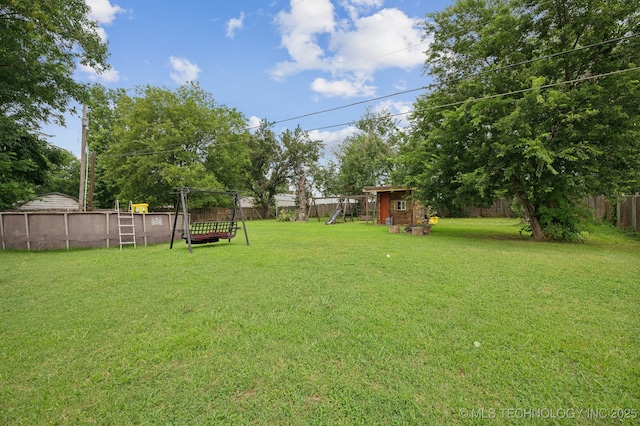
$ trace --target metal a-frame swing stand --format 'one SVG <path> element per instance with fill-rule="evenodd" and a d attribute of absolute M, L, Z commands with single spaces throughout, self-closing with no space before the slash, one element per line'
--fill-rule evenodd
<path fill-rule="evenodd" d="M 249 242 L 244 215 L 240 199 L 240 193 L 233 191 L 221 191 L 201 189 L 195 189 L 187 187 L 181 187 L 176 189 L 177 198 L 175 202 L 175 213 L 170 245 L 170 249 L 172 249 L 177 227 L 178 214 L 181 206 L 183 219 L 182 234 L 188 245 L 189 251 L 192 254 L 192 245 L 207 242 L 216 242 L 220 239 L 227 239 L 230 241 L 235 235 L 237 229 L 236 212 L 239 211 L 242 224 L 242 229 L 245 236 L 246 245 L 249 246 Z M 231 196 L 233 200 L 233 212 L 231 221 L 225 221 L 221 222 L 217 221 L 193 224 L 201 228 L 206 227 L 210 232 L 212 238 L 204 241 L 193 238 L 189 219 L 188 206 L 188 194 L 194 192 L 199 192 L 211 194 L 218 194 Z"/>

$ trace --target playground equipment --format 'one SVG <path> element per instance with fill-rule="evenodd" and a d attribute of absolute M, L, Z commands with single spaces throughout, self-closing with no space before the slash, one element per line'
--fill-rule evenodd
<path fill-rule="evenodd" d="M 324 223 L 328 225 L 333 224 L 334 224 L 336 220 L 341 213 L 342 213 L 342 209 L 341 208 L 337 208 L 333 213 L 329 219 Z"/>
<path fill-rule="evenodd" d="M 192 253 L 192 244 L 200 244 L 213 243 L 223 240 L 231 241 L 236 235 L 239 228 L 237 215 L 240 218 L 247 246 L 249 245 L 249 241 L 246 229 L 245 219 L 240 201 L 240 196 L 238 192 L 209 190 L 205 189 L 197 189 L 186 187 L 179 187 L 175 193 L 177 196 L 175 203 L 175 216 L 172 231 L 170 249 L 172 249 L 175 235 L 177 229 L 178 213 L 182 206 L 183 224 L 181 231 L 181 237 L 186 240 L 189 248 L 189 252 Z M 217 194 L 230 196 L 233 200 L 233 206 L 230 212 L 230 216 L 225 220 L 207 221 L 190 223 L 188 208 L 188 195 L 191 193 L 196 193 Z"/>
<path fill-rule="evenodd" d="M 319 207 L 325 205 L 317 201 L 326 200 L 330 201 L 336 206 L 325 224 L 329 225 L 337 223 L 338 219 L 341 218 L 342 222 L 346 222 L 348 216 L 352 222 L 354 217 L 367 222 L 373 221 L 376 213 L 375 202 L 371 202 L 368 195 L 353 195 L 349 196 L 321 197 L 312 198 L 307 211 L 307 220 L 311 217 L 312 209 L 315 209 L 315 215 L 320 222 L 321 209 Z"/>

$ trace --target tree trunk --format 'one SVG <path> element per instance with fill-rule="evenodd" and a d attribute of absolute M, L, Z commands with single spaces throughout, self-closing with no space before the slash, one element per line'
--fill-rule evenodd
<path fill-rule="evenodd" d="M 541 226 L 535 213 L 535 208 L 527 198 L 519 196 L 517 196 L 518 201 L 519 200 L 523 207 L 525 219 L 529 224 L 531 228 L 532 234 L 532 238 L 537 241 L 541 241 L 545 239 L 542 230 Z"/>
<path fill-rule="evenodd" d="M 263 217 L 266 219 L 270 218 L 271 214 L 271 198 L 267 198 L 264 203 L 263 208 L 264 208 Z"/>

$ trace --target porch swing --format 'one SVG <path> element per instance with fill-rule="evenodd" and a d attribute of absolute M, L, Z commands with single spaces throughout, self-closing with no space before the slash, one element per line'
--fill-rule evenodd
<path fill-rule="evenodd" d="M 249 245 L 248 236 L 246 230 L 245 220 L 240 201 L 240 196 L 238 192 L 197 189 L 186 187 L 179 187 L 175 193 L 177 196 L 175 203 L 175 214 L 171 239 L 170 249 L 172 249 L 177 229 L 178 213 L 182 205 L 183 225 L 181 232 L 181 237 L 186 240 L 191 254 L 193 244 L 201 244 L 214 243 L 224 239 L 230 241 L 236 236 L 237 231 L 240 227 L 238 221 L 240 218 L 242 225 L 242 229 L 245 235 L 246 244 Z M 188 208 L 188 193 L 201 193 L 229 195 L 233 200 L 233 205 L 230 216 L 222 220 L 194 222 L 190 223 Z"/>

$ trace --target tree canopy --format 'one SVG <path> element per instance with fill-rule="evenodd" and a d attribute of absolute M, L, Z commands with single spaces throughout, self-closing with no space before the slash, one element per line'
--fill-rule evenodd
<path fill-rule="evenodd" d="M 60 149 L 52 147 L 35 135 L 28 132 L 18 124 L 5 117 L 0 117 L 0 209 L 11 209 L 15 203 L 29 200 L 35 196 L 38 189 L 46 185 L 48 181 L 48 171 L 53 167 L 62 163 L 63 159 Z"/>
<path fill-rule="evenodd" d="M 338 191 L 343 195 L 360 194 L 364 187 L 382 185 L 390 181 L 394 166 L 393 160 L 402 135 L 397 122 L 387 110 L 376 112 L 367 109 L 363 116 L 355 124 L 357 131 L 338 146 L 335 153 L 338 167 L 337 183 Z"/>
<path fill-rule="evenodd" d="M 102 41 L 97 30 L 97 23 L 88 18 L 90 10 L 85 0 L 1 0 L 0 5 L 0 90 L 0 109 L 4 115 L 30 129 L 38 129 L 41 123 L 53 120 L 63 122 L 63 114 L 72 100 L 84 100 L 87 95 L 87 85 L 77 82 L 72 76 L 78 65 L 86 65 L 98 71 L 107 69 L 107 46 Z"/>
<path fill-rule="evenodd" d="M 266 120 L 262 120 L 260 126 L 248 140 L 249 153 L 250 160 L 248 164 L 249 168 L 245 176 L 245 186 L 255 198 L 257 204 L 262 208 L 264 216 L 267 217 L 273 205 L 274 197 L 278 192 L 286 192 L 290 183 L 295 185 L 309 173 L 309 169 L 317 162 L 322 145 L 321 141 L 311 140 L 308 133 L 297 126 L 294 131 L 286 130 L 277 135 Z"/>
<path fill-rule="evenodd" d="M 96 23 L 88 18 L 89 8 L 84 0 L 0 0 L 0 96 L 0 208 L 10 208 L 15 202 L 29 200 L 39 190 L 50 184 L 48 175 L 49 171 L 68 162 L 64 154 L 44 141 L 39 131 L 41 124 L 52 121 L 64 124 L 64 115 L 72 101 L 79 101 L 87 98 L 88 86 L 77 82 L 72 75 L 80 63 L 99 71 L 107 68 L 107 48 L 98 35 Z"/>
<path fill-rule="evenodd" d="M 308 133 L 298 126 L 292 131 L 287 129 L 281 135 L 281 141 L 286 153 L 286 159 L 289 182 L 295 189 L 299 212 L 298 217 L 301 221 L 306 219 L 307 203 L 307 193 L 311 191 L 308 179 L 312 169 L 316 166 L 320 156 L 320 151 L 324 145 L 321 141 L 311 139 Z"/>
<path fill-rule="evenodd" d="M 417 187 L 424 202 L 451 208 L 489 204 L 499 197 L 512 197 L 521 205 L 535 239 L 575 239 L 580 232 L 580 198 L 600 194 L 614 195 L 636 187 L 640 161 L 640 50 L 640 12 L 635 1 L 559 0 L 459 0 L 442 12 L 430 14 L 424 24 L 426 35 L 433 40 L 427 52 L 426 67 L 435 80 L 434 89 L 416 101 L 412 136 L 404 145 L 401 153 L 406 183 Z"/>
<path fill-rule="evenodd" d="M 242 149 L 236 138 L 245 131 L 246 120 L 242 114 L 231 108 L 217 104 L 209 93 L 205 92 L 196 84 L 190 83 L 179 88 L 175 91 L 149 86 L 136 88 L 136 96 L 130 97 L 124 91 L 106 92 L 98 90 L 95 96 L 97 105 L 92 106 L 92 119 L 90 123 L 90 149 L 99 152 L 98 160 L 103 173 L 102 178 L 114 192 L 113 197 L 131 200 L 143 200 L 153 207 L 171 204 L 173 197 L 171 193 L 173 189 L 183 186 L 202 188 L 223 188 L 222 181 L 229 178 L 216 176 L 211 165 L 218 161 L 211 156 L 219 149 L 227 150 L 229 145 Z"/>

